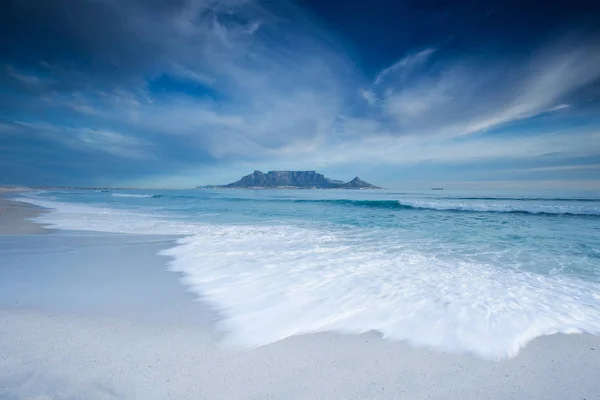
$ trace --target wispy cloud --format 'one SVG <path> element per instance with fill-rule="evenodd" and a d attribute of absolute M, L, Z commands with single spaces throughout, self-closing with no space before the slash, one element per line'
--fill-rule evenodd
<path fill-rule="evenodd" d="M 32 75 L 27 74 L 19 71 L 10 65 L 6 65 L 5 68 L 7 74 L 16 80 L 27 85 L 35 85 L 40 84 L 41 80 L 38 76 Z"/>
<path fill-rule="evenodd" d="M 563 165 L 555 166 L 539 167 L 535 167 L 516 169 L 509 169 L 503 171 L 514 172 L 543 172 L 566 171 L 570 171 L 589 170 L 600 169 L 600 164 L 578 164 L 576 165 Z"/>
<path fill-rule="evenodd" d="M 375 77 L 374 84 L 378 85 L 389 79 L 393 79 L 397 80 L 402 79 L 406 79 L 411 73 L 420 68 L 430 57 L 437 49 L 429 48 L 407 56 L 401 59 L 392 65 L 384 69 Z"/>
<path fill-rule="evenodd" d="M 462 138 L 446 140 L 427 139 L 409 136 L 402 137 L 386 136 L 375 136 L 341 142 L 330 148 L 328 152 L 313 152 L 311 148 L 305 152 L 302 147 L 290 147 L 280 153 L 289 162 L 292 156 L 298 161 L 293 165 L 313 164 L 318 165 L 350 164 L 374 159 L 380 164 L 403 166 L 422 162 L 455 163 L 468 162 L 530 159 L 550 154 L 559 154 L 563 157 L 599 156 L 599 150 L 595 143 L 600 143 L 600 132 L 578 132 L 576 133 L 562 133 L 529 135 L 524 137 L 516 135 L 505 137 L 501 135 L 493 136 L 480 135 L 466 140 Z"/>
<path fill-rule="evenodd" d="M 16 121 L 13 125 L 13 129 L 36 135 L 43 139 L 61 143 L 76 150 L 84 151 L 103 152 L 120 157 L 138 159 L 146 159 L 152 157 L 152 145 L 144 140 L 109 130 L 86 128 L 69 128 L 46 123 L 35 123 Z"/>
<path fill-rule="evenodd" d="M 75 146 L 83 145 L 90 149 L 98 150 L 119 156 L 133 158 L 145 159 L 151 156 L 148 143 L 132 137 L 124 135 L 120 133 L 107 130 L 101 130 L 95 129 L 84 128 L 73 130 Z"/>
<path fill-rule="evenodd" d="M 568 104 L 561 104 L 546 110 L 549 112 L 557 111 L 560 110 L 570 108 L 570 105 Z"/>
<path fill-rule="evenodd" d="M 390 69 L 394 71 L 401 70 L 406 64 L 411 66 L 411 79 L 397 84 L 388 84 L 378 91 L 383 111 L 395 121 L 395 129 L 400 134 L 435 135 L 445 137 L 452 137 L 479 132 L 504 124 L 529 118 L 548 111 L 555 111 L 568 107 L 567 103 L 553 106 L 575 91 L 600 78 L 600 48 L 596 42 L 585 40 L 573 47 L 560 44 L 552 44 L 535 52 L 529 60 L 517 59 L 490 64 L 489 60 L 458 56 L 450 60 L 428 60 L 432 67 L 415 70 L 413 58 L 421 60 L 432 55 L 430 49 L 401 61 L 379 74 L 375 80 L 374 87 L 380 86 L 383 77 L 387 76 Z"/>

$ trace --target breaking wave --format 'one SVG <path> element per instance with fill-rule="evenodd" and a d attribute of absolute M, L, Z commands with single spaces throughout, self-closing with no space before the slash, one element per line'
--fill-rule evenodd
<path fill-rule="evenodd" d="M 116 193 L 112 193 L 111 196 L 114 197 L 119 197 L 138 198 L 151 198 L 155 195 L 145 194 L 132 194 Z"/>
<path fill-rule="evenodd" d="M 569 267 L 596 268 L 595 261 L 580 253 L 558 255 L 545 248 L 487 246 L 480 242 L 477 246 L 455 245 L 452 239 L 441 241 L 407 232 L 363 228 L 337 229 L 318 225 L 302 226 L 293 225 L 211 224 L 192 222 L 185 219 L 172 220 L 158 213 L 148 213 L 34 199 L 22 199 L 57 211 L 43 214 L 37 220 L 60 229 L 145 234 L 185 235 L 174 247 L 161 253 L 172 258 L 168 267 L 182 275 L 182 283 L 221 313 L 220 325 L 233 347 L 261 346 L 293 335 L 326 331 L 356 334 L 377 330 L 386 338 L 444 351 L 475 354 L 481 357 L 495 359 L 515 356 L 528 342 L 540 336 L 558 333 L 600 333 L 600 283 L 561 273 L 538 273 L 522 266 L 533 260 L 537 266 L 565 265 Z M 435 202 L 402 204 L 397 201 L 332 200 L 328 201 L 351 206 L 395 208 L 459 209 L 460 203 Z M 497 204 L 487 204 L 485 211 L 493 207 L 501 212 L 507 212 Z M 471 204 L 469 211 L 480 211 Z"/>
<path fill-rule="evenodd" d="M 584 206 L 569 204 L 536 204 L 535 202 L 495 201 L 468 202 L 441 200 L 431 200 L 426 200 L 292 200 L 297 203 L 316 202 L 323 203 L 370 208 L 391 209 L 419 209 L 440 211 L 473 212 L 510 213 L 529 214 L 552 215 L 567 215 L 600 216 L 600 201 L 595 205 L 588 205 Z"/>

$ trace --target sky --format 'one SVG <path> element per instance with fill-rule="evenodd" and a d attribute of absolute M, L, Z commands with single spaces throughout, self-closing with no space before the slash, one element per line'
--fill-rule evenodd
<path fill-rule="evenodd" d="M 457 187 L 600 188 L 600 1 L 519 1 L 277 0 L 3 0 L 0 6 L 0 184 L 38 186 L 109 186 L 181 188 L 232 182 L 255 170 L 315 170 L 335 179 L 350 180 L 355 176 L 391 188 L 446 183 Z"/>

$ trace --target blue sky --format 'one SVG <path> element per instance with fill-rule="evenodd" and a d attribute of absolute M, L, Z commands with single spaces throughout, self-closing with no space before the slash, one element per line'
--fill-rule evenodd
<path fill-rule="evenodd" d="M 183 187 L 230 182 L 256 169 L 312 169 L 341 180 L 357 176 L 377 184 L 401 188 L 443 182 L 456 186 L 600 188 L 600 3 L 591 1 L 519 2 L 348 0 L 275 1 L 243 0 L 55 0 L 7 0 L 0 7 L 0 184 L 89 186 Z"/>

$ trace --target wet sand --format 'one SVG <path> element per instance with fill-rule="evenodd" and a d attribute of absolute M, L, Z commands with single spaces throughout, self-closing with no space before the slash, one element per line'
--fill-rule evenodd
<path fill-rule="evenodd" d="M 27 203 L 11 200 L 1 197 L 2 195 L 7 193 L 7 191 L 0 191 L 0 230 L 0 235 L 27 234 L 38 234 L 51 232 L 51 230 L 45 228 L 41 225 L 32 221 L 32 219 L 44 212 L 43 209 Z"/>

